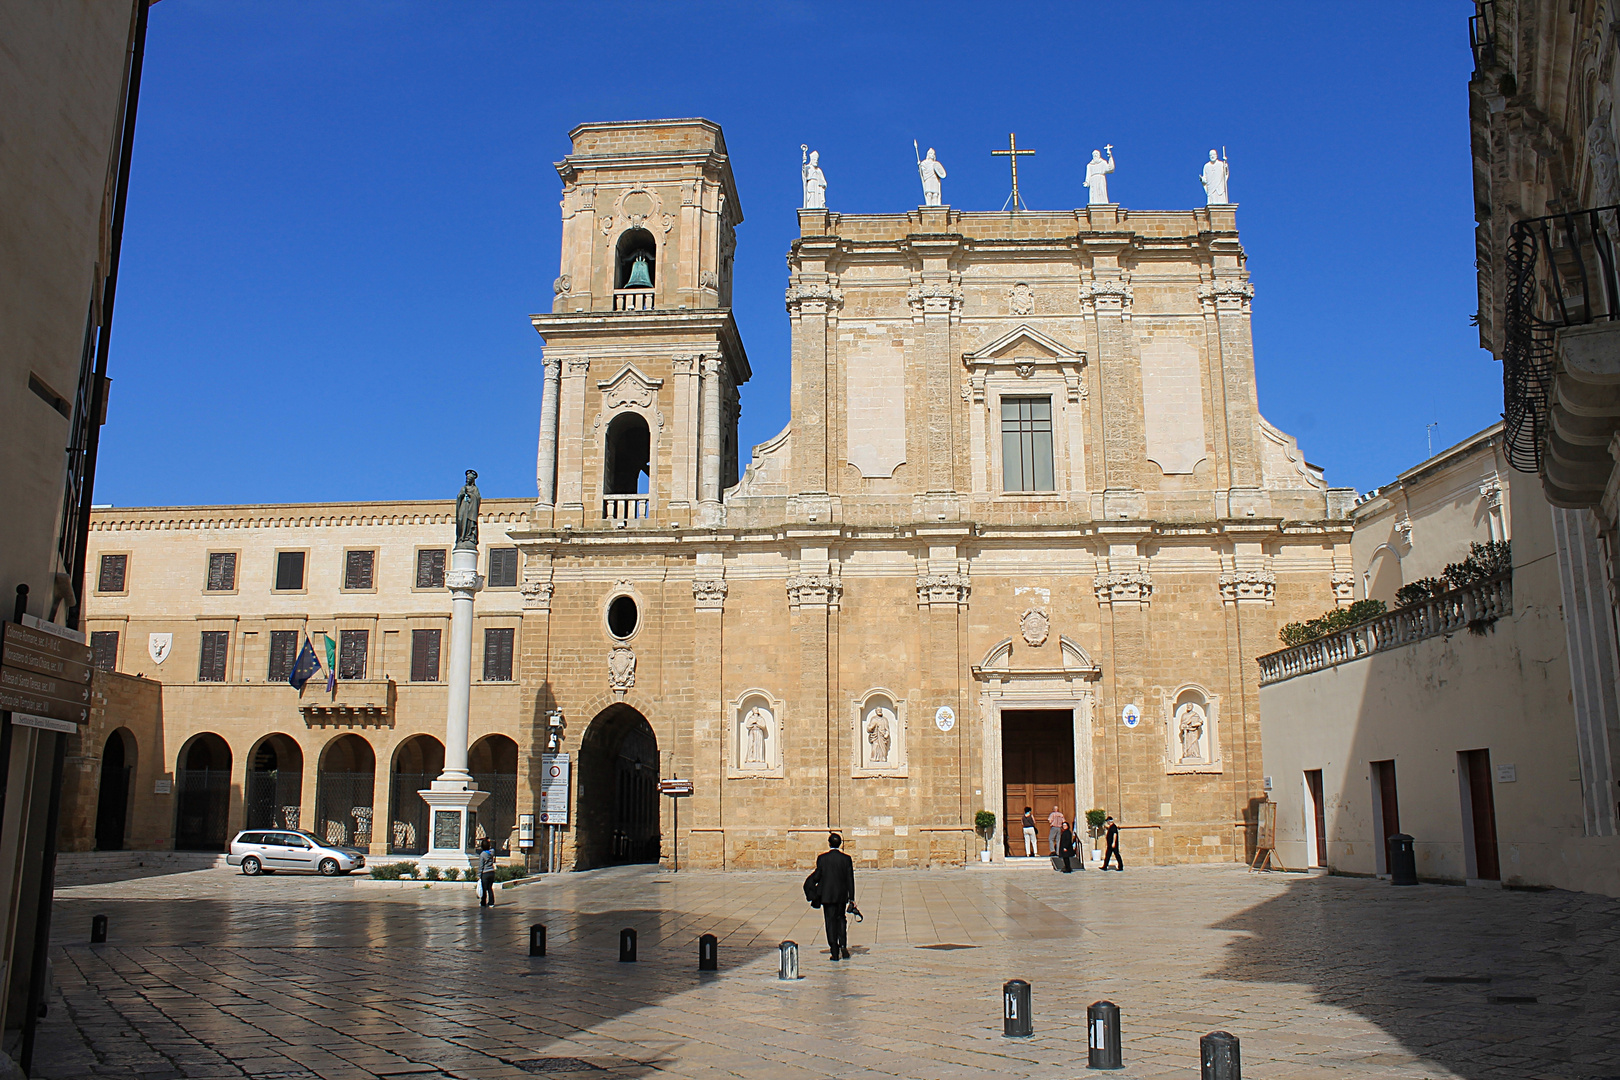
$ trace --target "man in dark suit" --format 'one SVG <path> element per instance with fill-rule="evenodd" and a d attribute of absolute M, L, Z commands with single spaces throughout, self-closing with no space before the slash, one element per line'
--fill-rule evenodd
<path fill-rule="evenodd" d="M 828 840 L 830 849 L 818 857 L 815 869 L 805 881 L 805 894 L 813 905 L 819 905 L 823 911 L 830 957 L 834 961 L 851 957 L 847 943 L 847 909 L 855 900 L 853 860 L 840 850 L 842 841 L 838 833 L 830 833 Z"/>
<path fill-rule="evenodd" d="M 1122 872 L 1124 868 L 1119 845 L 1119 828 L 1112 816 L 1108 816 L 1105 821 L 1106 850 L 1102 870 L 1110 870 L 1110 861 L 1117 861 L 1118 865 L 1115 869 Z"/>

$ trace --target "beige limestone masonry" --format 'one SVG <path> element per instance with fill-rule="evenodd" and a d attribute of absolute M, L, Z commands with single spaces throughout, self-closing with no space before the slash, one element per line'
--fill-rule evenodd
<path fill-rule="evenodd" d="M 1253 801 L 1263 796 L 1255 656 L 1275 649 L 1278 627 L 1348 601 L 1332 583 L 1350 572 L 1350 492 L 1335 489 L 1256 408 L 1246 265 L 1232 207 L 1143 213 L 1113 206 L 1007 215 L 931 207 L 874 216 L 800 210 L 785 299 L 792 328 L 790 424 L 739 469 L 735 417 L 751 367 L 728 305 L 734 231 L 742 219 L 722 134 L 708 120 L 581 125 L 562 163 L 564 239 L 551 310 L 532 317 L 544 343 L 537 500 L 486 500 L 483 544 L 522 550 L 519 588 L 478 596 L 478 618 L 518 625 L 515 683 L 473 686 L 473 734 L 504 733 L 520 746 L 518 812 L 532 812 L 549 711 L 562 712 L 562 749 L 574 756 L 573 822 L 561 837 L 569 866 L 651 857 L 711 868 L 800 865 L 838 828 L 863 867 L 950 865 L 977 858 L 976 810 L 1005 814 L 1006 714 L 1035 709 L 1072 775 L 1076 809 L 1107 808 L 1128 827 L 1131 858 L 1158 863 L 1241 859 L 1253 844 Z M 102 550 L 130 552 L 128 595 L 92 598 L 95 627 L 125 626 L 124 670 L 151 672 L 146 635 L 174 628 L 174 656 L 159 666 L 171 748 L 202 731 L 232 732 L 233 769 L 271 731 L 295 737 L 309 766 L 339 729 L 306 726 L 289 687 L 261 683 L 266 628 L 447 624 L 448 595 L 412 592 L 406 571 L 416 546 L 450 543 L 449 503 L 103 512 L 92 535 Z M 375 749 L 378 773 L 409 734 L 443 731 L 441 690 L 406 683 L 396 671 L 391 725 L 356 729 Z M 1049 408 L 1051 484 L 1008 492 L 1009 455 L 1046 454 L 1048 433 L 1003 436 L 1003 401 Z M 244 660 L 229 686 L 195 682 L 202 626 L 229 628 Z M 360 544 L 378 548 L 377 592 L 354 598 L 335 588 L 343 550 Z M 310 595 L 288 597 L 267 588 L 275 550 L 310 549 Z M 202 589 L 207 550 L 242 549 L 240 596 L 210 599 Z M 675 814 L 650 783 L 677 775 L 695 786 Z M 1196 703 L 1204 724 L 1188 743 L 1175 717 Z M 629 285 L 635 255 L 645 253 L 652 285 Z M 1005 858 L 1002 821 L 989 851 Z"/>

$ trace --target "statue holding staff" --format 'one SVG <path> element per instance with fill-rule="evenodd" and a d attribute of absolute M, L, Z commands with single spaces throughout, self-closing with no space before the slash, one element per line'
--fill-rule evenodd
<path fill-rule="evenodd" d="M 924 194 L 924 205 L 935 206 L 942 204 L 942 180 L 947 174 L 942 164 L 937 161 L 934 148 L 931 147 L 926 158 L 918 158 L 917 163 Z M 918 145 L 914 139 L 914 152 L 918 150 Z"/>
<path fill-rule="evenodd" d="M 1224 147 L 1222 156 L 1218 159 L 1216 150 L 1210 149 L 1208 161 L 1204 166 L 1200 178 L 1207 194 L 1207 205 L 1220 205 L 1229 204 L 1228 187 L 1229 167 L 1224 155 Z"/>
<path fill-rule="evenodd" d="M 827 183 L 823 172 L 819 166 L 819 153 L 809 151 L 807 144 L 801 144 L 802 159 L 801 172 L 803 188 L 803 209 L 826 209 L 825 194 Z"/>

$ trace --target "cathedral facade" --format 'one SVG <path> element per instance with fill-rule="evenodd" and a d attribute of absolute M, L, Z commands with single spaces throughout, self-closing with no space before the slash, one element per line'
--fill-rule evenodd
<path fill-rule="evenodd" d="M 536 499 L 485 501 L 478 622 L 485 665 L 473 688 L 474 769 L 513 789 L 487 827 L 539 810 L 549 752 L 568 753 L 573 771 L 560 863 L 579 868 L 654 857 L 700 868 L 802 866 L 838 828 L 861 867 L 945 865 L 1023 855 L 1019 816 L 1108 810 L 1126 830 L 1126 858 L 1155 863 L 1234 860 L 1251 850 L 1266 779 L 1260 751 L 1257 656 L 1276 649 L 1278 627 L 1352 601 L 1350 504 L 1258 410 L 1250 328 L 1251 290 L 1232 205 L 1147 213 L 1104 203 L 1069 211 L 964 212 L 942 204 L 874 216 L 800 209 L 785 291 L 791 329 L 791 422 L 741 461 L 736 418 L 751 366 L 731 311 L 734 235 L 743 218 L 720 127 L 699 119 L 580 125 L 561 163 L 563 245 L 551 310 L 531 317 L 545 344 Z M 449 505 L 98 511 L 92 551 L 122 559 L 114 589 L 96 589 L 89 610 L 121 669 L 164 681 L 166 736 L 157 775 L 173 775 L 179 818 L 189 776 L 226 770 L 219 833 L 267 814 L 325 831 L 328 816 L 381 855 L 418 843 L 411 792 L 442 761 L 443 685 L 436 686 Z M 313 698 L 284 686 L 287 642 L 327 627 L 340 648 L 337 689 Z M 227 550 L 244 570 L 228 597 L 192 599 Z M 181 657 L 167 675 L 138 648 L 164 633 Z M 300 592 L 270 579 L 297 550 Z M 656 781 L 691 781 L 677 812 Z M 347 588 L 358 557 L 371 590 Z M 974 829 L 981 810 L 996 815 L 993 833 Z"/>

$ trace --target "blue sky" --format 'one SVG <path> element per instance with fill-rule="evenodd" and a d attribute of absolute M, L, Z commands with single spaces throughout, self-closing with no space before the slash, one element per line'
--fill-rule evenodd
<path fill-rule="evenodd" d="M 1226 146 L 1255 295 L 1253 321 L 1261 407 L 1338 486 L 1375 487 L 1427 455 L 1426 424 L 1438 450 L 1496 421 L 1501 407 L 1500 368 L 1477 347 L 1466 85 L 1468 3 L 1193 3 L 1089 4 L 875 3 L 260 4 L 165 0 L 152 13 L 111 361 L 114 383 L 96 501 L 130 505 L 453 497 L 463 468 L 477 467 L 485 496 L 533 496 L 542 346 L 526 315 L 549 306 L 559 253 L 558 161 L 579 121 L 701 115 L 723 124 L 745 216 L 737 252 L 736 315 L 755 375 L 743 390 L 742 447 L 770 438 L 788 419 L 784 256 L 797 224 L 799 144 L 820 149 L 833 210 L 900 213 L 920 200 L 910 142 L 934 146 L 949 171 L 945 199 L 961 209 L 999 209 L 1007 195 L 1006 134 L 1038 152 L 1020 164 L 1021 193 L 1033 208 L 1068 208 L 1086 201 L 1078 180 L 1093 146 L 1115 145 L 1111 195 L 1130 209 L 1186 208 L 1202 202 L 1197 173 L 1210 146 Z"/>

